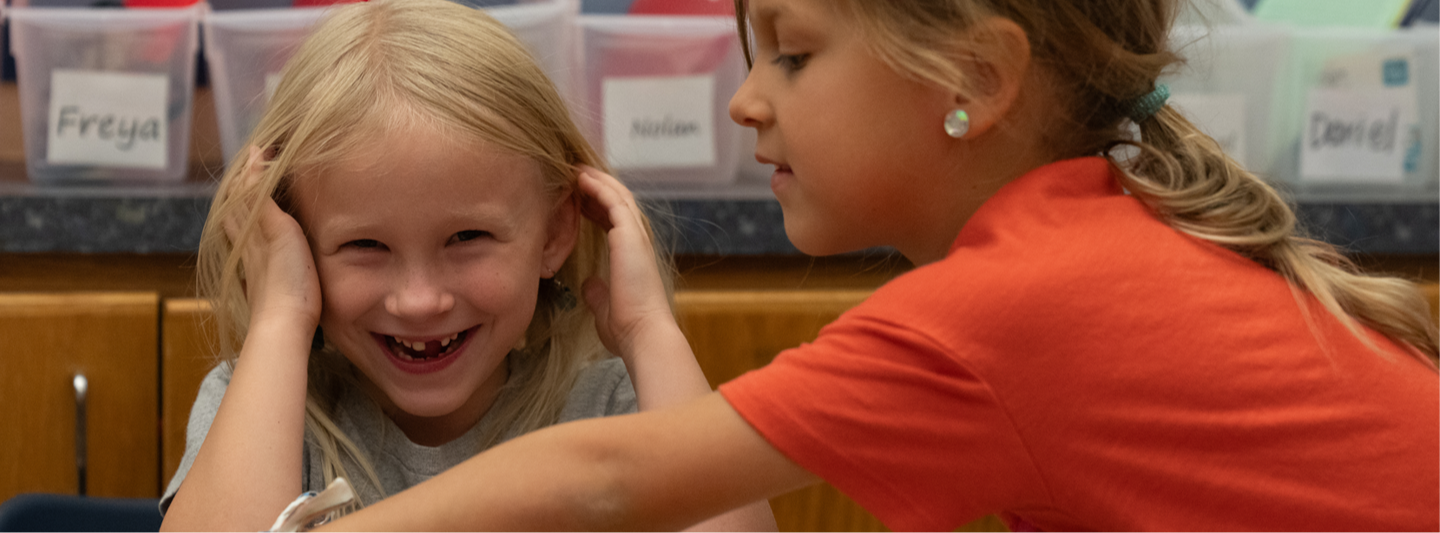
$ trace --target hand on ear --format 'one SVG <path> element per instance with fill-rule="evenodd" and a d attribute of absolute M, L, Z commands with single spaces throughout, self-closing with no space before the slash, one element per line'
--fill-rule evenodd
<path fill-rule="evenodd" d="M 297 320 L 311 327 L 318 323 L 321 311 L 320 287 L 313 256 L 303 230 L 295 218 L 283 211 L 269 195 L 261 191 L 266 155 L 261 149 L 251 147 L 244 171 L 228 193 L 239 199 L 238 205 L 231 205 L 222 227 L 240 257 L 244 276 L 241 282 L 251 309 L 251 324 L 257 323 L 261 317 L 276 316 L 286 320 Z"/>
<path fill-rule="evenodd" d="M 665 283 L 661 273 L 646 217 L 632 193 L 616 178 L 591 167 L 581 166 L 578 177 L 580 200 L 584 215 L 605 230 L 609 259 L 608 279 L 593 277 L 584 282 L 582 290 L 586 303 L 595 315 L 597 332 L 607 349 L 628 361 L 657 331 L 664 332 L 676 327 Z"/>

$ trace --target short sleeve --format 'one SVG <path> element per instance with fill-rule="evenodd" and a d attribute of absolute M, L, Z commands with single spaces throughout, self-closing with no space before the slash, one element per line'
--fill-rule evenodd
<path fill-rule="evenodd" d="M 924 334 L 873 315 L 851 312 L 823 330 L 815 342 L 781 353 L 772 364 L 723 385 L 720 390 L 732 407 L 778 451 L 843 492 L 895 530 L 951 530 L 971 520 L 1035 496 L 1023 493 L 1037 486 L 1038 472 L 1000 402 L 984 379 L 956 358 L 952 350 Z"/>
<path fill-rule="evenodd" d="M 166 512 L 193 463 L 215 417 L 231 378 L 231 369 L 229 364 L 220 364 L 210 371 L 203 380 L 191 411 L 187 425 L 185 451 L 174 476 L 170 481 L 160 501 L 159 506 L 162 515 Z"/>

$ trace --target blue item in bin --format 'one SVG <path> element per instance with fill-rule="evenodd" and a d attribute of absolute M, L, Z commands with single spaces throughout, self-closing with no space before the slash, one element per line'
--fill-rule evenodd
<path fill-rule="evenodd" d="M 583 0 L 581 3 L 581 12 L 587 14 L 623 14 L 627 13 L 633 0 Z"/>
<path fill-rule="evenodd" d="M 293 6 L 293 0 L 209 0 L 210 8 L 216 11 L 257 9 L 280 8 L 287 8 Z"/>

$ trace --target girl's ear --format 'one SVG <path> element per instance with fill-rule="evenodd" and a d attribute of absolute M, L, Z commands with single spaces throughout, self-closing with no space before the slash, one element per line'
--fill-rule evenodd
<path fill-rule="evenodd" d="M 972 29 L 959 37 L 965 41 L 957 44 L 957 48 L 964 50 L 964 56 L 958 59 L 967 78 L 970 93 L 954 96 L 954 106 L 968 113 L 970 122 L 967 137 L 982 135 L 1015 111 L 1015 104 L 1028 78 L 1032 56 L 1027 34 L 1020 26 L 1010 19 L 999 17 L 989 17 L 976 23 Z"/>
<path fill-rule="evenodd" d="M 578 198 L 573 189 L 565 192 L 553 208 L 547 226 L 547 237 L 542 253 L 542 267 L 549 270 L 543 277 L 549 277 L 561 267 L 573 250 L 577 240 L 579 231 L 579 211 Z"/>

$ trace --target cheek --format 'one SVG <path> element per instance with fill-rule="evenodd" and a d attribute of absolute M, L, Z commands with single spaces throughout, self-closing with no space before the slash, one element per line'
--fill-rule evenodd
<path fill-rule="evenodd" d="M 458 297 L 463 297 L 471 306 L 488 314 L 498 316 L 514 314 L 528 318 L 533 312 L 537 295 L 538 275 L 530 276 L 514 266 L 508 267 L 474 265 L 461 269 L 458 273 L 457 287 Z"/>
<path fill-rule="evenodd" d="M 383 293 L 386 283 L 382 276 L 366 270 L 336 264 L 321 260 L 316 263 L 318 279 L 320 283 L 322 302 L 322 322 L 353 319 L 374 306 L 383 304 Z"/>

